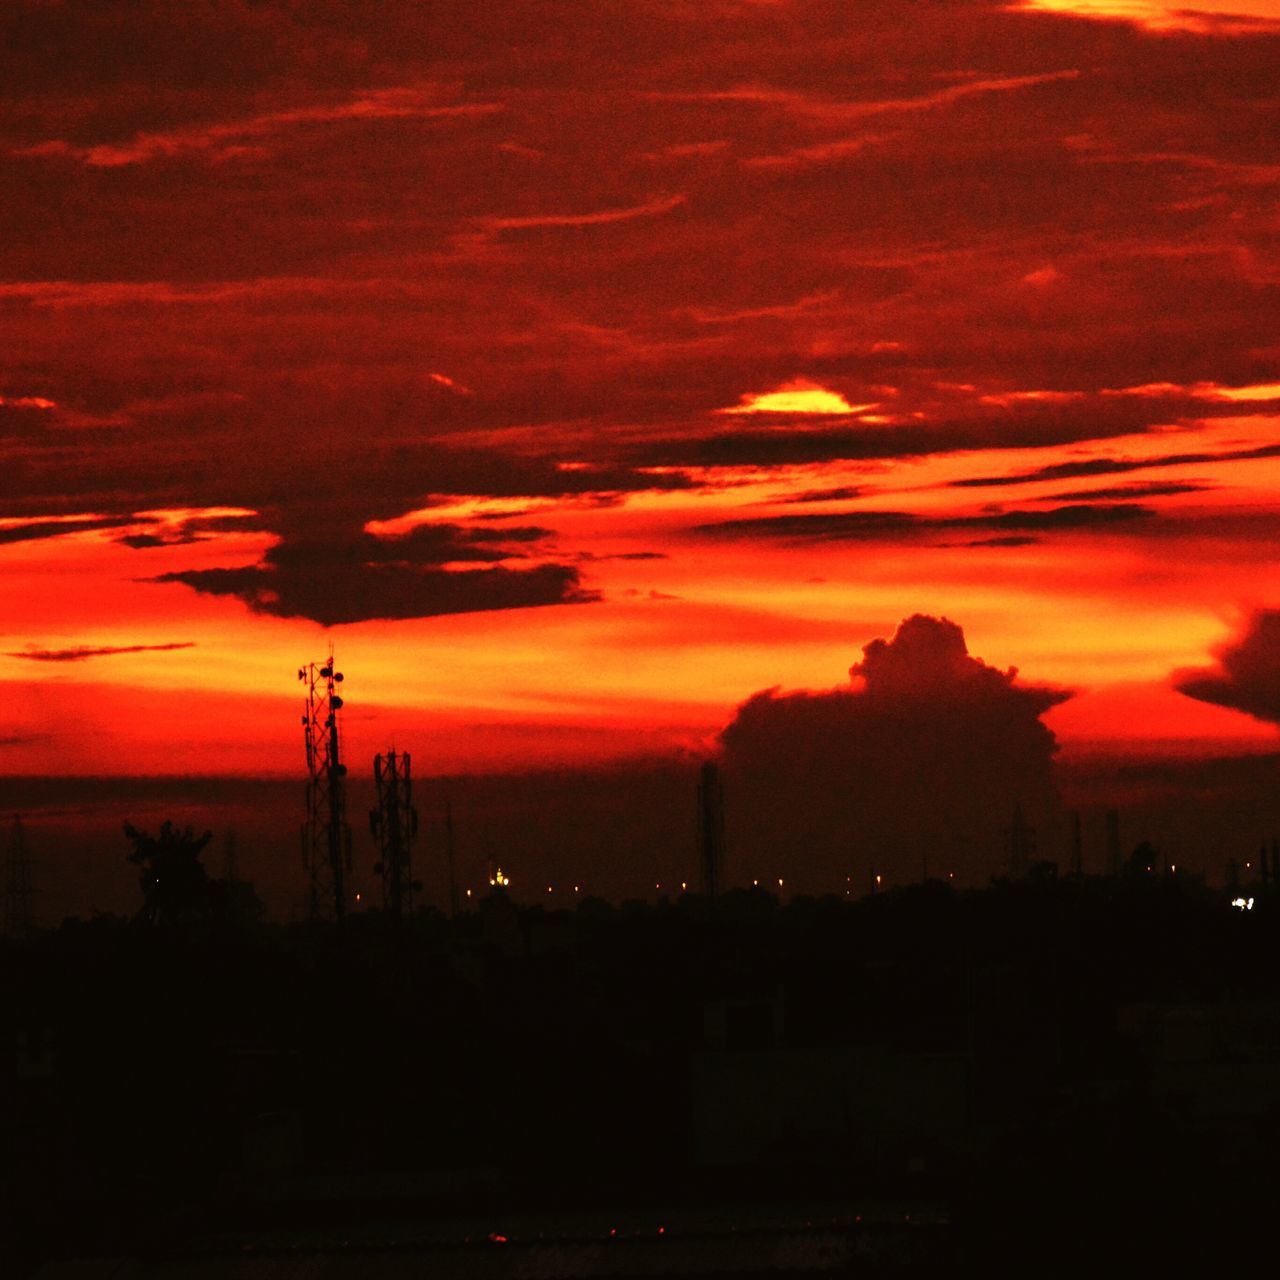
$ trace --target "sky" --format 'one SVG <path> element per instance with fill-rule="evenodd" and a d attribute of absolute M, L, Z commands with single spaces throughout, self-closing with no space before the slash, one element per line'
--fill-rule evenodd
<path fill-rule="evenodd" d="M 352 4 L 194 0 L 181 6 L 14 0 L 0 16 L 0 776 L 193 775 L 289 778 L 302 770 L 298 667 L 335 649 L 345 680 L 348 755 L 411 748 L 420 774 L 473 775 L 703 757 L 746 742 L 764 691 L 777 733 L 806 732 L 787 697 L 832 698 L 853 717 L 838 733 L 872 733 L 873 656 L 916 616 L 938 622 L 903 688 L 937 688 L 936 672 L 1028 711 L 1058 760 L 1202 759 L 1274 751 L 1280 711 L 1280 253 L 1280 3 L 863 3 L 855 7 L 796 0 L 572 0 Z"/>

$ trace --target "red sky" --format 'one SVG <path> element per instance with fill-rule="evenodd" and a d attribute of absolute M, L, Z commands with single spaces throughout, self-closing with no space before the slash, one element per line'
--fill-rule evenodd
<path fill-rule="evenodd" d="M 15 0 L 0 17 L 0 684 L 0 771 L 13 774 L 298 773 L 301 763 L 296 668 L 335 645 L 347 678 L 349 748 L 361 757 L 399 741 L 432 773 L 572 764 L 706 748 L 744 700 L 763 688 L 824 689 L 844 683 L 863 646 L 917 612 L 954 619 L 975 656 L 1077 694 L 1045 714 L 1065 752 L 1210 754 L 1274 746 L 1280 495 L 1280 3 L 937 3 L 841 5 L 784 0 L 650 0 L 124 5 Z M 1175 691 L 1229 644 L 1227 670 Z"/>

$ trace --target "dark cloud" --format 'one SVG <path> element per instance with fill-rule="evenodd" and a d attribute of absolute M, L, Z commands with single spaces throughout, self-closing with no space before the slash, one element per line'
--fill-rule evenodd
<path fill-rule="evenodd" d="M 824 541 L 869 541 L 897 539 L 959 529 L 1041 531 L 1106 528 L 1153 516 L 1154 510 L 1134 503 L 1074 504 L 1041 511 L 1027 510 L 949 517 L 926 517 L 898 511 L 863 511 L 770 516 L 723 521 L 700 525 L 699 532 L 718 537 L 754 537 Z M 1003 537 L 965 545 L 1021 545 L 1024 539 Z"/>
<path fill-rule="evenodd" d="M 926 859 L 931 873 L 989 874 L 1001 868 L 1004 852 L 1004 833 L 1019 806 L 1027 820 L 1043 827 L 1057 814 L 1051 762 L 1057 744 L 1040 716 L 1071 695 L 1064 691 L 1020 683 L 1015 670 L 1001 671 L 968 654 L 961 628 L 946 620 L 918 615 L 903 621 L 893 638 L 867 644 L 862 661 L 852 666 L 850 687 L 818 692 L 762 691 L 743 703 L 721 736 L 734 855 L 764 875 L 821 876 L 826 882 L 843 869 L 860 892 L 873 865 L 890 878 L 917 878 Z"/>
<path fill-rule="evenodd" d="M 1256 719 L 1280 726 L 1280 609 L 1259 609 L 1250 619 L 1240 634 L 1216 652 L 1217 664 L 1214 668 L 1181 671 L 1174 676 L 1174 687 L 1186 695 L 1208 703 L 1241 711 Z"/>
<path fill-rule="evenodd" d="M 1001 476 L 970 477 L 952 481 L 952 488 L 992 487 L 1112 474 L 1167 467 L 1280 457 L 1280 443 L 1243 449 L 1229 450 L 1215 453 L 1203 451 L 1172 454 L 1147 458 L 1116 459 L 1100 458 L 1051 465 Z"/>
<path fill-rule="evenodd" d="M 583 496 L 695 487 L 679 467 L 773 465 L 1070 443 L 1257 410 L 1191 392 L 1107 397 L 1107 388 L 1255 384 L 1277 378 L 1275 272 L 1274 35 L 1238 27 L 1175 36 L 984 0 L 920 6 L 904 43 L 899 5 L 860 4 L 857 23 L 826 0 L 578 3 L 310 4 L 58 5 L 22 0 L 0 14 L 0 231 L 7 257 L 0 293 L 0 352 L 0 387 L 27 406 L 0 412 L 5 467 L 0 513 L 26 517 L 218 504 L 250 507 L 287 543 L 284 506 L 350 501 L 350 527 L 427 505 L 432 495 Z M 884 423 L 734 422 L 711 412 L 800 376 L 828 385 L 854 403 L 883 402 Z M 141 549 L 188 536 L 132 529 L 125 544 Z M 1025 403 L 1000 394 L 1037 387 L 1060 397 Z M 385 566 L 386 587 L 426 600 Z M 245 583 L 260 603 L 273 586 Z"/>
<path fill-rule="evenodd" d="M 1171 496 L 1210 491 L 1218 486 L 1201 482 L 1140 482 L 1125 485 L 1066 491 L 1044 496 L 1041 500 L 1049 502 L 1090 502 L 1131 500 L 1145 498 Z"/>
<path fill-rule="evenodd" d="M 473 529 L 451 524 L 420 524 L 401 537 L 381 538 L 359 531 L 318 527 L 304 522 L 268 551 L 262 563 L 248 567 L 187 570 L 162 574 L 151 581 L 183 583 L 204 594 L 236 596 L 254 611 L 284 617 L 305 617 L 327 626 L 377 619 L 397 619 L 592 601 L 597 595 L 581 586 L 577 567 L 547 562 L 511 569 L 502 562 L 528 558 L 528 547 L 549 536 L 548 530 L 530 526 Z M 461 569 L 450 566 L 469 561 L 483 567 Z"/>
<path fill-rule="evenodd" d="M 163 652 L 193 648 L 195 642 L 170 642 L 166 643 L 119 646 L 89 646 L 85 645 L 58 649 L 31 647 L 18 651 L 7 652 L 4 656 L 45 663 L 61 663 L 78 662 L 98 657 L 147 652 Z"/>
<path fill-rule="evenodd" d="M 789 495 L 784 500 L 786 504 L 807 504 L 834 501 L 846 501 L 861 497 L 866 489 L 861 486 L 834 486 L 828 488 L 808 490 Z"/>
<path fill-rule="evenodd" d="M 116 528 L 146 522 L 134 517 L 122 516 L 118 517 L 77 518 L 62 520 L 31 521 L 21 524 L 0 528 L 0 545 L 50 539 L 83 532 Z"/>

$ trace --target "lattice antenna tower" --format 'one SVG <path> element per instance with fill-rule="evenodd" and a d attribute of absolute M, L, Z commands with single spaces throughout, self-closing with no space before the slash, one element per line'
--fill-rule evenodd
<path fill-rule="evenodd" d="M 342 763 L 339 715 L 344 703 L 336 688 L 344 678 L 335 668 L 332 645 L 327 664 L 310 663 L 299 669 L 298 678 L 306 688 L 306 709 L 303 718 L 308 776 L 306 788 L 306 816 L 301 833 L 303 859 L 310 876 L 309 910 L 313 920 L 331 914 L 335 921 L 345 919 L 347 887 L 351 871 L 351 832 L 346 820 L 346 766 Z"/>
<path fill-rule="evenodd" d="M 721 890 L 724 864 L 725 833 L 723 789 L 718 766 L 709 760 L 702 765 L 697 791 L 698 811 L 698 842 L 702 891 L 708 899 L 714 899 Z"/>
<path fill-rule="evenodd" d="M 374 774 L 378 806 L 370 812 L 371 831 L 379 846 L 379 860 L 374 869 L 382 878 L 384 907 L 395 919 L 411 912 L 413 891 L 416 887 L 412 874 L 412 847 L 418 832 L 418 814 L 412 803 L 411 759 L 408 752 L 392 751 L 374 756 Z"/>
<path fill-rule="evenodd" d="M 20 815 L 14 815 L 5 865 L 4 894 L 4 932 L 10 937 L 20 938 L 29 936 L 34 931 L 33 898 L 30 858 L 25 832 Z"/>

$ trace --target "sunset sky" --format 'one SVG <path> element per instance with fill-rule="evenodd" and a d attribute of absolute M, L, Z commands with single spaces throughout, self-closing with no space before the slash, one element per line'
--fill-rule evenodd
<path fill-rule="evenodd" d="M 864 647 L 916 613 L 953 620 L 976 658 L 1072 695 L 1044 712 L 1064 755 L 1195 756 L 1274 750 L 1280 702 L 1280 0 L 1165 4 L 704 0 L 102 3 L 13 0 L 0 15 L 0 682 L 0 774 L 298 774 L 302 768 L 298 667 L 335 647 L 346 685 L 349 753 L 362 758 L 397 742 L 424 772 L 459 774 L 703 753 L 753 693 L 844 686 Z"/>

